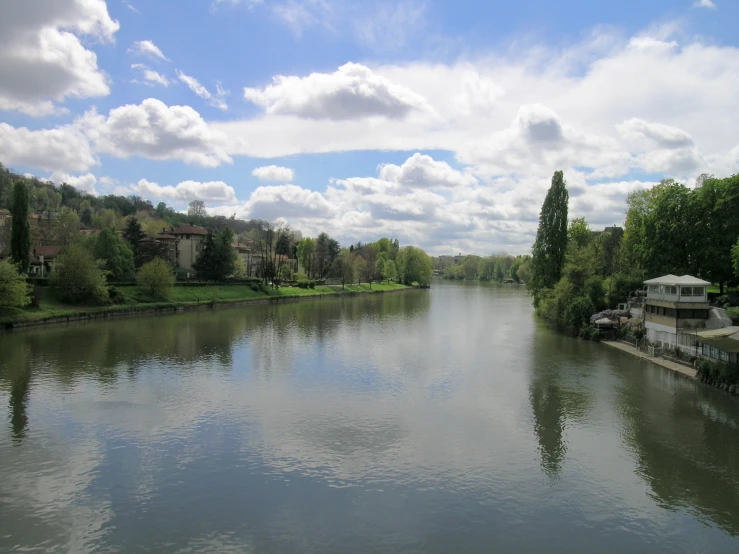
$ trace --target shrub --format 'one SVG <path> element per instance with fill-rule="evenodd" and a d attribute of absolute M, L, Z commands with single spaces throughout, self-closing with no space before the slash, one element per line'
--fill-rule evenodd
<path fill-rule="evenodd" d="M 99 304 L 103 304 L 109 301 L 108 291 L 106 285 L 106 273 L 102 267 L 103 262 L 94 259 L 91 253 L 84 246 L 77 244 L 71 244 L 58 255 L 52 275 L 52 282 L 59 292 L 63 300 L 71 302 L 81 302 Z"/>
<path fill-rule="evenodd" d="M 17 267 L 6 260 L 0 263 L 0 307 L 22 307 L 31 303 L 31 295 L 32 288 L 27 282 L 25 275 L 19 273 Z"/>
<path fill-rule="evenodd" d="M 313 289 L 315 286 L 315 282 L 309 281 L 307 280 L 302 280 L 298 281 L 297 286 L 302 289 L 306 289 L 311 288 L 310 285 L 311 282 L 313 283 Z"/>
<path fill-rule="evenodd" d="M 739 324 L 739 308 L 729 307 L 731 308 L 726 309 L 726 312 L 728 316 L 732 321 L 735 325 Z"/>
<path fill-rule="evenodd" d="M 174 283 L 174 276 L 171 267 L 164 261 L 159 258 L 155 258 L 142 266 L 137 275 L 137 282 L 142 289 L 149 295 L 154 298 L 167 299 L 171 288 Z"/>
<path fill-rule="evenodd" d="M 314 280 L 310 280 L 308 283 L 309 288 L 311 289 L 315 289 L 316 283 Z"/>

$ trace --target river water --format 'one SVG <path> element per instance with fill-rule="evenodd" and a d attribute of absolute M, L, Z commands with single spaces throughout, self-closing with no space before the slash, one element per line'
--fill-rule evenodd
<path fill-rule="evenodd" d="M 205 552 L 232 553 L 509 552 L 585 553 L 739 552 L 739 401 L 722 393 L 606 347 L 558 335 L 536 320 L 523 287 L 435 284 L 431 290 L 132 319 L 22 331 L 0 335 L 0 401 L 7 411 L 0 421 L 0 552 Z"/>

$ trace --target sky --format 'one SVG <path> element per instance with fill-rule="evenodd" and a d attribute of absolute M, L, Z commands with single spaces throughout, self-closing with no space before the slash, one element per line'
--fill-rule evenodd
<path fill-rule="evenodd" d="M 528 253 L 534 240 L 539 212 L 554 171 L 563 169 L 570 193 L 569 217 L 585 217 L 594 229 L 624 222 L 627 194 L 671 177 L 692 186 L 699 175 L 729 176 L 739 171 L 739 39 L 734 22 L 739 21 L 739 2 L 732 0 L 624 0 L 620 2 L 521 0 L 513 2 L 454 0 L 24 0 L 0 5 L 0 161 L 16 171 L 71 184 L 94 194 L 134 194 L 184 210 L 192 199 L 204 200 L 210 214 L 285 221 L 309 236 L 325 231 L 345 244 L 391 236 L 435 254 Z"/>

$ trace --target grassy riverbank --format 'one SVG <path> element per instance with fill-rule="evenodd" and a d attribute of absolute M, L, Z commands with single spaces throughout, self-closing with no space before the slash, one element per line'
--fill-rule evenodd
<path fill-rule="evenodd" d="M 162 309 L 213 304 L 225 304 L 242 302 L 286 299 L 307 297 L 336 296 L 351 293 L 369 293 L 393 291 L 412 288 L 398 283 L 373 283 L 371 289 L 369 284 L 347 285 L 342 289 L 342 285 L 318 286 L 313 289 L 304 289 L 284 286 L 277 289 L 268 288 L 265 292 L 254 290 L 247 285 L 216 285 L 203 287 L 177 286 L 171 289 L 168 300 L 164 301 L 150 300 L 138 286 L 125 286 L 117 289 L 122 297 L 122 302 L 118 304 L 101 306 L 73 305 L 62 302 L 53 288 L 45 288 L 38 307 L 16 308 L 0 308 L 0 327 L 7 327 L 26 322 L 35 322 L 54 321 L 60 318 L 112 314 L 119 312 L 134 313 L 139 310 Z"/>

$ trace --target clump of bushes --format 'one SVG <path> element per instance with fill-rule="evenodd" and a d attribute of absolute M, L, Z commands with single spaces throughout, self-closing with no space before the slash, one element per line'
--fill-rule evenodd
<path fill-rule="evenodd" d="M 316 283 L 316 281 L 312 280 L 299 280 L 297 284 L 298 288 L 307 289 L 315 289 Z"/>
<path fill-rule="evenodd" d="M 175 279 L 171 267 L 165 262 L 159 258 L 154 258 L 153 260 L 143 265 L 137 275 L 137 283 L 150 297 L 165 300 L 169 297 L 170 290 L 173 285 Z"/>

